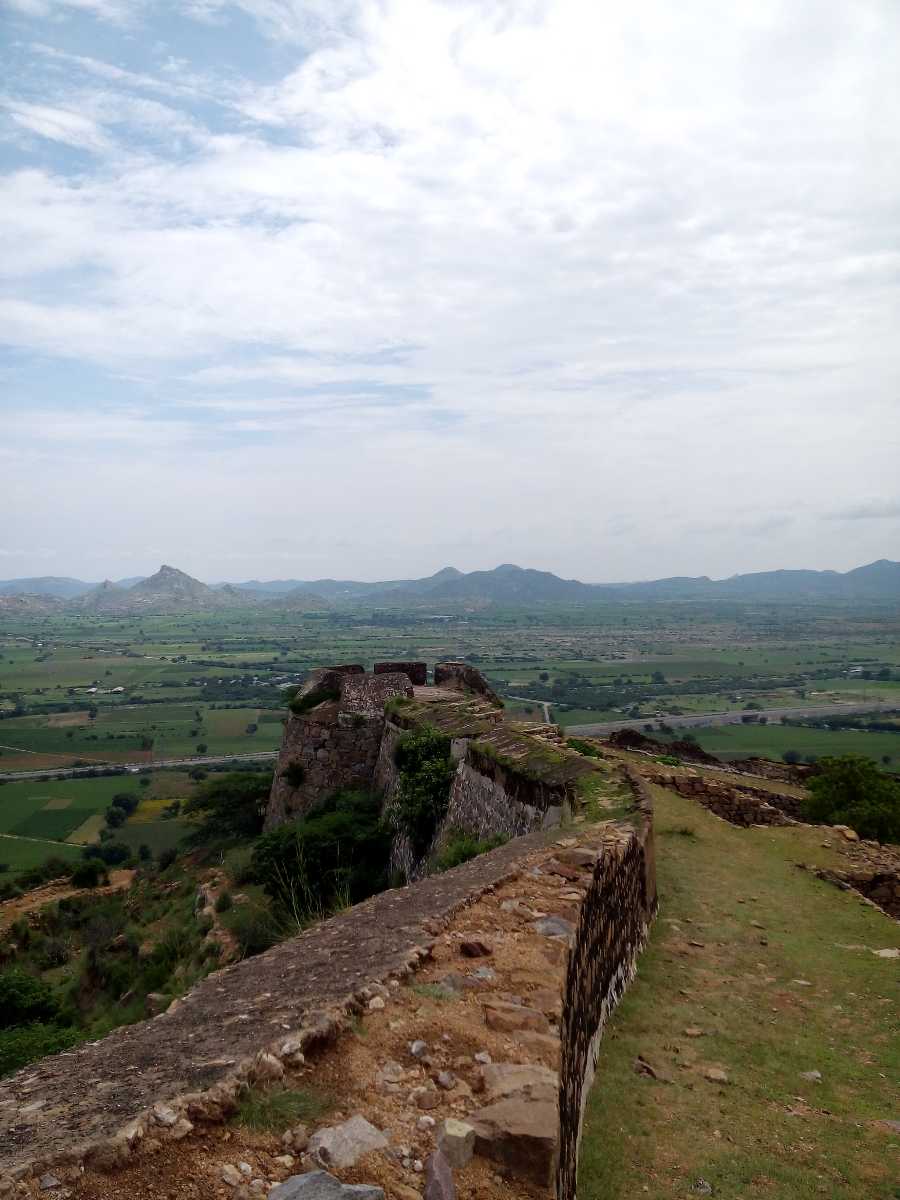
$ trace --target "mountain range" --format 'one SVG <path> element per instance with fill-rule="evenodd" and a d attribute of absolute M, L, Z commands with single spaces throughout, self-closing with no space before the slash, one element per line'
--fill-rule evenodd
<path fill-rule="evenodd" d="M 0 581 L 0 612 L 41 612 L 64 611 L 104 614 L 185 612 L 262 606 L 307 611 L 356 606 L 456 607 L 578 605 L 623 601 L 680 600 L 726 600 L 778 602 L 836 601 L 840 602 L 900 600 L 900 563 L 883 559 L 849 571 L 782 570 L 738 575 L 722 580 L 701 577 L 673 577 L 651 581 L 610 584 L 590 584 L 542 571 L 505 564 L 491 570 L 464 573 L 450 566 L 426 578 L 370 582 L 336 579 L 259 581 L 208 585 L 166 564 L 155 575 L 93 584 L 72 578 L 52 576 Z"/>

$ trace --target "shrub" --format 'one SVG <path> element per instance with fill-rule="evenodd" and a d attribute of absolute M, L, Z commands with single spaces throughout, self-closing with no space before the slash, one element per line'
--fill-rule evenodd
<path fill-rule="evenodd" d="M 377 798 L 361 792 L 339 791 L 299 821 L 276 828 L 259 839 L 253 853 L 252 866 L 255 879 L 299 921 L 316 914 L 339 902 L 355 902 L 383 889 L 391 835 L 380 819 L 380 806 Z"/>
<path fill-rule="evenodd" d="M 455 831 L 438 855 L 435 861 L 435 868 L 439 873 L 453 868 L 501 845 L 508 839 L 503 835 L 496 835 L 490 838 L 480 840 L 460 831 Z"/>
<path fill-rule="evenodd" d="M 58 1007 L 49 985 L 18 967 L 10 967 L 0 973 L 0 1029 L 36 1022 L 51 1021 L 58 1015 Z"/>
<path fill-rule="evenodd" d="M 70 879 L 72 886 L 79 888 L 93 888 L 108 882 L 105 866 L 95 858 L 86 860 L 77 865 L 72 872 Z"/>
<path fill-rule="evenodd" d="M 803 802 L 803 813 L 810 821 L 831 824 L 845 824 L 854 829 L 861 837 L 875 839 L 881 842 L 900 842 L 900 784 L 871 760 L 856 754 L 838 757 L 823 758 L 819 764 L 819 772 L 809 782 L 809 795 Z"/>
<path fill-rule="evenodd" d="M 107 841 L 100 845 L 86 846 L 83 852 L 84 859 L 99 859 L 108 866 L 115 866 L 124 863 L 131 858 L 131 849 L 124 843 L 112 841 Z"/>
<path fill-rule="evenodd" d="M 284 938 L 288 931 L 286 924 L 278 920 L 270 909 L 251 901 L 234 907 L 228 915 L 226 925 L 237 941 L 242 957 L 250 957 L 263 952 Z"/>
<path fill-rule="evenodd" d="M 293 761 L 286 767 L 282 773 L 282 778 L 290 787 L 295 788 L 299 787 L 303 782 L 305 778 L 305 768 L 299 761 Z"/>
<path fill-rule="evenodd" d="M 233 899 L 230 891 L 223 891 L 218 896 L 215 903 L 215 911 L 220 914 L 229 911 L 233 906 Z"/>
<path fill-rule="evenodd" d="M 32 1062 L 49 1055 L 57 1053 L 70 1047 L 79 1040 L 79 1033 L 73 1028 L 67 1028 L 53 1024 L 34 1023 L 20 1027 L 0 1030 L 0 1076 L 9 1074 Z"/>
<path fill-rule="evenodd" d="M 415 854 L 420 857 L 425 854 L 442 819 L 446 815 L 454 770 L 450 755 L 451 739 L 432 728 L 401 736 L 395 751 L 395 760 L 399 773 L 399 783 L 390 811 L 391 818 L 396 827 L 408 837 Z"/>
<path fill-rule="evenodd" d="M 176 861 L 177 855 L 177 851 L 173 848 L 168 848 L 160 853 L 158 860 L 158 867 L 161 872 L 166 870 Z"/>
<path fill-rule="evenodd" d="M 231 772 L 201 784 L 183 807 L 184 814 L 201 817 L 202 823 L 189 840 L 197 843 L 230 839 L 254 838 L 262 829 L 265 807 L 271 789 L 272 777 L 271 771 L 259 772 Z"/>
<path fill-rule="evenodd" d="M 340 693 L 337 689 L 325 688 L 311 691 L 299 697 L 295 695 L 287 705 L 294 714 L 301 715 L 322 703 L 340 700 Z"/>

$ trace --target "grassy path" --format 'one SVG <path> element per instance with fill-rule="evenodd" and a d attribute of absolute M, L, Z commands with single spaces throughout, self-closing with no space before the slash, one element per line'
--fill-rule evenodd
<path fill-rule="evenodd" d="M 834 864 L 839 856 L 821 844 L 830 836 L 824 829 L 735 829 L 684 798 L 656 789 L 657 847 L 661 911 L 635 981 L 607 1030 L 587 1111 L 578 1200 L 609 1200 L 709 1195 L 728 1200 L 895 1200 L 900 1197 L 900 1036 L 897 1008 L 900 961 L 873 952 L 900 946 L 900 927 L 881 913 L 792 865 L 797 861 Z M 727 1083 L 706 1078 L 708 1070 L 725 1072 Z M 639 1055 L 657 1076 L 634 1069 Z M 803 1075 L 821 1071 L 821 1082 Z"/>

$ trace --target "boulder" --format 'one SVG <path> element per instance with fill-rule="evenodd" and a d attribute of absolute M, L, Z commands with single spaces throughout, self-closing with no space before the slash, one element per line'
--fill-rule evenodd
<path fill-rule="evenodd" d="M 535 921 L 533 926 L 537 932 L 545 936 L 569 939 L 574 938 L 575 927 L 572 922 L 558 916 L 550 915 Z"/>
<path fill-rule="evenodd" d="M 456 1189 L 454 1184 L 452 1170 L 443 1152 L 439 1149 L 429 1156 L 425 1164 L 425 1174 L 426 1178 L 424 1196 L 424 1200 L 456 1200 Z"/>
<path fill-rule="evenodd" d="M 443 1123 L 438 1135 L 438 1147 L 451 1167 L 458 1170 L 466 1167 L 473 1157 L 475 1145 L 475 1130 L 470 1124 L 453 1118 L 447 1118 Z"/>
<path fill-rule="evenodd" d="M 516 1032 L 516 1041 L 537 1056 L 555 1070 L 559 1069 L 561 1050 L 561 1046 L 559 1038 L 551 1034 L 543 1034 L 528 1030 Z"/>
<path fill-rule="evenodd" d="M 475 1131 L 475 1153 L 507 1168 L 511 1175 L 544 1189 L 551 1189 L 554 1183 L 557 1160 L 558 1107 L 555 1100 L 532 1100 L 521 1097 L 512 1097 L 487 1106 L 470 1115 L 469 1120 Z"/>
<path fill-rule="evenodd" d="M 322 1165 L 343 1168 L 351 1167 L 366 1154 L 387 1148 L 389 1139 L 367 1120 L 359 1115 L 340 1124 L 318 1130 L 310 1139 L 308 1149 L 313 1158 Z"/>
<path fill-rule="evenodd" d="M 545 1015 L 536 1009 L 499 1000 L 483 1001 L 485 1024 L 491 1029 L 500 1032 L 514 1032 L 520 1030 L 530 1030 L 541 1033 L 549 1033 L 549 1023 Z"/>
<path fill-rule="evenodd" d="M 557 1073 L 541 1065 L 529 1064 L 496 1063 L 482 1067 L 481 1073 L 486 1099 L 492 1101 L 518 1095 L 529 1099 L 555 1101 L 559 1091 L 559 1081 Z"/>
<path fill-rule="evenodd" d="M 382 1188 L 373 1185 L 361 1184 L 344 1184 L 325 1171 L 318 1170 L 299 1175 L 292 1176 L 272 1189 L 269 1193 L 270 1200 L 384 1200 L 384 1192 Z"/>

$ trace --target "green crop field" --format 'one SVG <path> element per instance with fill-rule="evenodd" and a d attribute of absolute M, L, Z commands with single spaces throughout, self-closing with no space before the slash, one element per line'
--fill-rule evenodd
<path fill-rule="evenodd" d="M 126 775 L 89 779 L 8 782 L 0 788 L 0 833 L 48 839 L 66 840 L 91 814 L 104 812 L 115 794 L 125 792 L 137 794 L 142 791 L 135 776 Z"/>
<path fill-rule="evenodd" d="M 888 768 L 900 772 L 900 733 L 816 729 L 799 726 L 765 725 L 721 725 L 713 728 L 695 728 L 691 731 L 705 750 L 723 757 L 759 756 L 780 759 L 786 751 L 794 750 L 804 757 L 811 755 L 820 757 L 854 753 L 864 755 L 882 764 L 885 755 L 889 757 Z"/>

